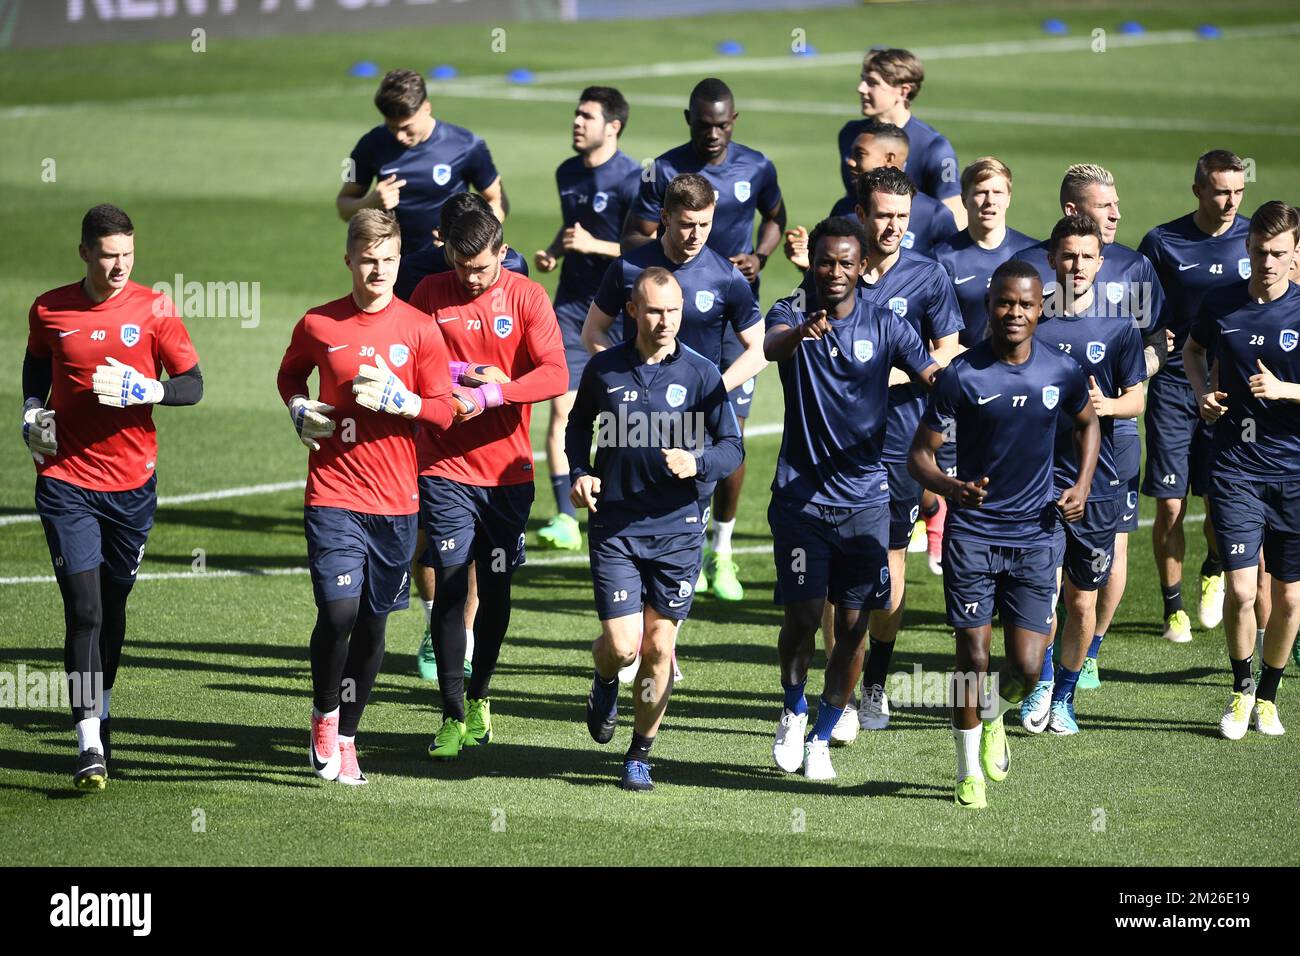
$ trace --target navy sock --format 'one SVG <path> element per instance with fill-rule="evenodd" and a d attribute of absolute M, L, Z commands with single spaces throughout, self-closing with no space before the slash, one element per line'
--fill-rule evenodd
<path fill-rule="evenodd" d="M 1087 657 L 1095 660 L 1098 657 L 1099 651 L 1105 636 L 1104 634 L 1095 634 L 1091 642 L 1087 653 Z"/>
<path fill-rule="evenodd" d="M 784 708 L 796 715 L 807 714 L 808 708 L 805 692 L 806 680 L 795 685 L 782 683 L 784 698 Z"/>
<path fill-rule="evenodd" d="M 829 740 L 831 732 L 843 713 L 844 708 L 831 706 L 824 697 L 819 700 L 818 714 L 810 737 L 825 741 Z"/>
<path fill-rule="evenodd" d="M 1054 680 L 1054 655 L 1053 651 L 1054 645 L 1049 643 L 1045 652 L 1042 668 L 1040 674 L 1040 682 L 1050 682 Z"/>
<path fill-rule="evenodd" d="M 1233 676 L 1233 688 L 1234 692 L 1254 693 L 1256 689 L 1252 672 L 1253 668 L 1253 655 L 1243 660 L 1230 659 Z"/>
<path fill-rule="evenodd" d="M 576 511 L 570 500 L 570 495 L 572 484 L 568 475 L 551 475 L 551 484 L 557 507 L 558 512 L 576 518 Z"/>
<path fill-rule="evenodd" d="M 1264 663 L 1257 693 L 1257 699 L 1275 702 L 1278 689 L 1284 668 L 1275 668 Z"/>
<path fill-rule="evenodd" d="M 894 642 L 883 642 L 869 636 L 869 653 L 863 674 L 863 684 L 868 687 L 875 685 L 883 686 L 894 646 Z"/>
<path fill-rule="evenodd" d="M 627 760 L 635 760 L 649 763 L 649 754 L 655 740 L 655 736 L 644 736 L 634 731 L 632 737 L 630 745 L 625 758 Z"/>
<path fill-rule="evenodd" d="M 1207 555 L 1201 566 L 1201 577 L 1208 577 L 1217 576 L 1223 572 L 1223 566 L 1221 560 L 1217 557 L 1213 555 Z"/>
<path fill-rule="evenodd" d="M 1183 610 L 1183 603 L 1181 595 L 1181 581 L 1168 587 L 1161 586 L 1164 605 L 1164 613 L 1166 617 Z"/>
<path fill-rule="evenodd" d="M 1052 696 L 1052 701 L 1072 699 L 1079 676 L 1080 671 L 1070 671 L 1063 665 L 1059 668 Z"/>

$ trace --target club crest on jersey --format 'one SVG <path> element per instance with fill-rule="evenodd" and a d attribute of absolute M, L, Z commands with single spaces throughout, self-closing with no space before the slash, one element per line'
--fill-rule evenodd
<path fill-rule="evenodd" d="M 592 209 L 597 213 L 601 213 L 606 209 L 608 201 L 608 195 L 604 192 L 596 192 L 593 198 Z"/>
<path fill-rule="evenodd" d="M 750 378 L 742 384 L 742 391 L 746 394 L 751 394 L 754 392 L 755 384 L 754 379 Z"/>
<path fill-rule="evenodd" d="M 679 589 L 678 593 L 680 598 L 686 598 L 691 596 L 693 589 L 693 583 L 684 579 L 679 582 Z"/>
<path fill-rule="evenodd" d="M 906 249 L 913 249 L 915 242 L 915 237 L 914 233 L 910 231 L 906 231 L 901 241 L 901 246 Z"/>
<path fill-rule="evenodd" d="M 1104 342 L 1098 341 L 1091 341 L 1087 343 L 1086 352 L 1086 356 L 1090 363 L 1095 364 L 1100 362 L 1104 359 L 1106 352 L 1106 346 Z"/>
<path fill-rule="evenodd" d="M 687 390 L 685 386 L 675 383 L 669 385 L 665 391 L 665 398 L 670 407 L 677 408 L 685 403 L 687 396 Z"/>
<path fill-rule="evenodd" d="M 900 296 L 889 299 L 887 307 L 901 318 L 903 318 L 907 315 L 908 307 L 908 299 Z"/>
<path fill-rule="evenodd" d="M 889 583 L 889 569 L 887 565 L 880 568 L 880 583 L 883 585 Z"/>
<path fill-rule="evenodd" d="M 1286 353 L 1294 350 L 1300 340 L 1300 334 L 1295 330 L 1287 329 L 1280 332 L 1279 341 L 1280 346 Z"/>
<path fill-rule="evenodd" d="M 121 327 L 120 332 L 122 344 L 128 347 L 134 346 L 139 341 L 141 332 L 140 327 L 135 324 L 126 324 Z"/>
<path fill-rule="evenodd" d="M 514 329 L 513 317 L 506 315 L 496 315 L 493 321 L 493 330 L 498 337 L 503 339 L 508 337 Z"/>
<path fill-rule="evenodd" d="M 1251 276 L 1252 272 L 1249 258 L 1240 258 L 1237 263 L 1239 278 L 1248 280 Z"/>
<path fill-rule="evenodd" d="M 874 354 L 874 344 L 873 340 L 861 339 L 854 341 L 853 347 L 855 357 L 860 361 L 865 363 L 870 361 Z"/>
<path fill-rule="evenodd" d="M 1059 401 L 1059 388 L 1054 385 L 1050 385 L 1042 387 L 1042 401 L 1045 407 L 1050 410 L 1055 408 Z"/>
<path fill-rule="evenodd" d="M 751 195 L 751 183 L 747 180 L 742 180 L 734 183 L 733 188 L 734 195 L 738 202 L 747 202 Z"/>
<path fill-rule="evenodd" d="M 450 181 L 452 169 L 450 165 L 446 164 L 436 164 L 432 170 L 432 175 L 434 182 L 438 185 L 445 185 Z"/>
<path fill-rule="evenodd" d="M 1127 494 L 1126 500 L 1128 509 L 1136 509 L 1138 506 L 1138 493 L 1130 491 Z"/>
<path fill-rule="evenodd" d="M 706 312 L 712 309 L 715 301 L 715 296 L 712 291 L 704 290 L 696 291 L 695 298 L 695 305 L 698 311 L 702 312 Z"/>
<path fill-rule="evenodd" d="M 409 357 L 409 347 L 403 344 L 392 344 L 389 348 L 388 356 L 391 365 L 395 367 L 401 367 L 406 363 Z"/>
<path fill-rule="evenodd" d="M 1123 283 L 1113 282 L 1106 283 L 1106 298 L 1112 304 L 1117 305 L 1123 301 L 1125 293 L 1125 288 Z"/>

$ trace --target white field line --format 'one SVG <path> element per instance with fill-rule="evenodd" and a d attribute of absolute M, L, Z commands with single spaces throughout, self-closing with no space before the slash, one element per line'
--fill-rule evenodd
<path fill-rule="evenodd" d="M 276 493 L 305 488 L 305 480 L 297 480 L 235 487 L 173 496 L 163 496 L 158 499 L 158 505 L 162 507 Z M 746 437 L 762 437 L 781 433 L 783 426 L 777 422 L 750 427 L 746 433 Z M 36 522 L 40 517 L 34 513 L 0 516 L 0 526 Z M 533 450 L 533 461 L 541 461 L 547 456 L 545 450 Z"/>
<path fill-rule="evenodd" d="M 310 572 L 306 565 L 299 566 L 257 569 L 222 569 L 203 572 L 144 572 L 137 575 L 138 581 L 179 580 L 197 581 L 236 578 L 293 576 L 305 576 Z M 529 557 L 520 572 L 536 567 L 549 567 L 588 564 L 588 555 L 580 553 L 539 557 Z M 0 577 L 0 586 L 11 586 L 56 583 L 57 579 L 51 574 L 38 576 Z M 733 554 L 747 555 L 771 553 L 771 544 L 734 548 Z M 1187 515 L 1184 523 L 1197 523 L 1204 520 L 1204 514 Z M 1142 519 L 1139 523 L 1141 527 L 1151 527 L 1152 519 Z"/>
<path fill-rule="evenodd" d="M 614 80 L 798 70 L 841 69 L 861 63 L 861 52 L 851 51 L 807 56 L 713 58 L 700 60 L 536 72 L 534 84 L 608 82 Z M 221 93 L 12 106 L 0 109 L 0 121 L 39 117 L 57 113 L 125 109 L 159 110 L 234 104 L 265 98 L 264 92 L 225 92 Z M 1015 55 L 1090 52 L 1091 36 L 1070 37 L 916 47 L 913 51 L 923 60 L 1004 58 Z M 1157 31 L 1135 36 L 1107 33 L 1107 50 L 1272 38 L 1300 34 L 1300 21 L 1271 24 L 1224 29 L 1220 39 L 1207 42 L 1188 30 Z M 494 97 L 533 100 L 559 99 L 570 103 L 578 91 L 542 90 L 511 85 L 502 75 L 494 74 L 430 83 L 432 96 Z M 1115 126 L 1114 118 L 1097 118 L 1085 124 L 1075 115 L 979 111 L 925 109 L 928 119 L 989 121 L 992 116 L 1003 122 L 1076 126 L 1080 125 Z M 312 89 L 291 91 L 294 97 L 333 97 L 363 92 L 357 84 L 333 84 Z M 1184 123 L 1175 119 L 1151 120 L 1129 117 L 1118 119 L 1124 128 L 1186 129 L 1201 130 L 1204 126 L 1162 125 Z M 775 102 L 783 111 L 808 112 L 807 104 L 784 104 L 780 101 L 743 101 L 742 108 L 771 111 Z M 681 99 L 631 94 L 632 105 L 682 107 Z M 1292 134 L 1291 127 L 1266 127 L 1215 125 L 1212 130 Z M 849 109 L 818 102 L 814 111 L 848 116 Z"/>

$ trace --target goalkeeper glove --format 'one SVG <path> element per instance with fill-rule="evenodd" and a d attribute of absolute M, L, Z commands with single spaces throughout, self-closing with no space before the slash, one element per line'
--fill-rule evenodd
<path fill-rule="evenodd" d="M 413 419 L 419 415 L 422 405 L 422 399 L 407 389 L 399 378 L 390 370 L 382 357 L 377 355 L 375 359 L 377 366 L 363 365 L 353 383 L 353 393 L 358 404 L 366 408 Z"/>
<path fill-rule="evenodd" d="M 510 381 L 509 377 L 495 365 L 453 361 L 449 363 L 449 372 L 453 386 L 460 385 L 469 388 L 475 388 L 489 383 L 504 384 Z"/>
<path fill-rule="evenodd" d="M 143 404 L 157 404 L 163 397 L 163 387 L 160 381 L 146 376 L 130 366 L 108 357 L 108 364 L 97 366 L 92 382 L 94 391 L 100 404 L 116 407 L 124 407 Z"/>
<path fill-rule="evenodd" d="M 36 462 L 44 464 L 46 456 L 52 457 L 57 454 L 57 444 L 55 418 L 55 412 L 42 407 L 40 400 L 30 397 L 24 404 L 23 421 L 23 438 Z"/>
<path fill-rule="evenodd" d="M 317 439 L 332 437 L 336 423 L 327 417 L 327 413 L 334 411 L 334 406 L 317 401 L 313 401 L 302 395 L 292 396 L 288 407 L 294 426 L 302 443 L 314 451 L 319 451 L 320 447 Z"/>
<path fill-rule="evenodd" d="M 500 407 L 503 403 L 500 384 L 486 383 L 476 388 L 453 387 L 452 392 L 453 397 L 463 410 L 458 409 L 455 420 L 462 423 L 478 416 L 486 409 Z"/>

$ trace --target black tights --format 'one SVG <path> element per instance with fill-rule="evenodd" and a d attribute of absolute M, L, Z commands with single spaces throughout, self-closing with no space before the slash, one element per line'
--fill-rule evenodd
<path fill-rule="evenodd" d="M 463 721 L 465 717 L 465 695 L 463 667 L 466 645 L 464 609 L 468 593 L 469 563 L 435 570 L 436 578 L 431 624 L 444 716 Z M 474 699 L 486 698 L 510 619 L 512 569 L 501 572 L 491 571 L 491 559 L 476 562 L 479 605 L 474 624 L 475 647 L 467 696 Z"/>
<path fill-rule="evenodd" d="M 57 581 L 63 598 L 65 621 L 64 667 L 69 684 L 69 698 L 74 722 L 100 716 L 103 702 L 98 690 L 111 690 L 114 685 L 124 643 L 127 599 L 134 584 L 134 578 L 117 578 L 102 576 L 98 568 L 62 577 Z"/>
<path fill-rule="evenodd" d="M 317 621 L 311 636 L 310 653 L 315 708 L 323 714 L 336 709 L 340 711 L 338 734 L 345 737 L 355 736 L 363 712 L 382 664 L 385 647 L 386 615 L 374 615 L 357 597 L 329 602 L 319 607 Z"/>

